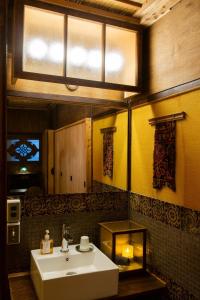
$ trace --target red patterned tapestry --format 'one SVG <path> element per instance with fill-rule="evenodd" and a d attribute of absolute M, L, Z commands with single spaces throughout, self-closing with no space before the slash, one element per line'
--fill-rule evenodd
<path fill-rule="evenodd" d="M 103 173 L 105 177 L 107 175 L 112 178 L 113 174 L 113 132 L 104 132 L 103 137 Z"/>
<path fill-rule="evenodd" d="M 174 191 L 176 190 L 175 175 L 176 153 L 176 121 L 172 121 L 166 122 L 156 124 L 155 136 L 154 155 L 154 162 L 153 166 L 154 170 L 153 179 L 153 187 L 156 189 L 160 189 L 164 186 L 168 186 L 170 188 Z"/>

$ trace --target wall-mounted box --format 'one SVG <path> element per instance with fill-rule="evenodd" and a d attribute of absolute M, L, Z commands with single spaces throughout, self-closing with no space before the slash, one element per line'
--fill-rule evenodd
<path fill-rule="evenodd" d="M 126 272 L 130 272 L 143 271 L 146 269 L 146 229 L 138 224 L 133 222 L 129 220 L 122 220 L 124 221 L 107 222 L 99 223 L 100 227 L 100 247 L 103 252 L 118 265 L 120 273 Z"/>
<path fill-rule="evenodd" d="M 8 223 L 7 226 L 7 243 L 8 245 L 19 244 L 20 242 L 20 222 L 16 222 L 18 223 Z"/>
<path fill-rule="evenodd" d="M 15 223 L 20 221 L 21 207 L 20 203 L 20 199 L 7 199 L 7 223 Z"/>

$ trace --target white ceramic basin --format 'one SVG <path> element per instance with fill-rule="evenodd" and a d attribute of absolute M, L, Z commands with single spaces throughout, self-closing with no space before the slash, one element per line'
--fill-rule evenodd
<path fill-rule="evenodd" d="M 53 254 L 41 255 L 39 250 L 31 250 L 31 277 L 39 300 L 91 300 L 98 299 L 118 294 L 118 267 L 95 246 L 92 243 L 93 251 L 84 253 L 81 253 L 76 250 L 75 245 L 69 245 L 69 260 L 66 262 L 66 254 L 60 252 L 60 247 L 56 247 Z"/>

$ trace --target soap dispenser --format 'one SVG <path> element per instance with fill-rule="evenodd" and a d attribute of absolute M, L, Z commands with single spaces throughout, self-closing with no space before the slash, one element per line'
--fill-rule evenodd
<path fill-rule="evenodd" d="M 46 230 L 45 233 L 44 238 L 41 242 L 40 248 L 41 254 L 48 254 L 53 253 L 53 241 L 54 240 L 50 239 L 49 232 L 49 230 Z"/>

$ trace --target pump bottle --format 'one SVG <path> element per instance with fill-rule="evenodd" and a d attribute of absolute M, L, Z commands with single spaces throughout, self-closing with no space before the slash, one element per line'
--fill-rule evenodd
<path fill-rule="evenodd" d="M 53 240 L 49 238 L 51 237 L 49 235 L 49 230 L 46 230 L 45 233 L 44 238 L 41 242 L 40 246 L 40 250 L 41 254 L 48 254 L 53 253 Z"/>

